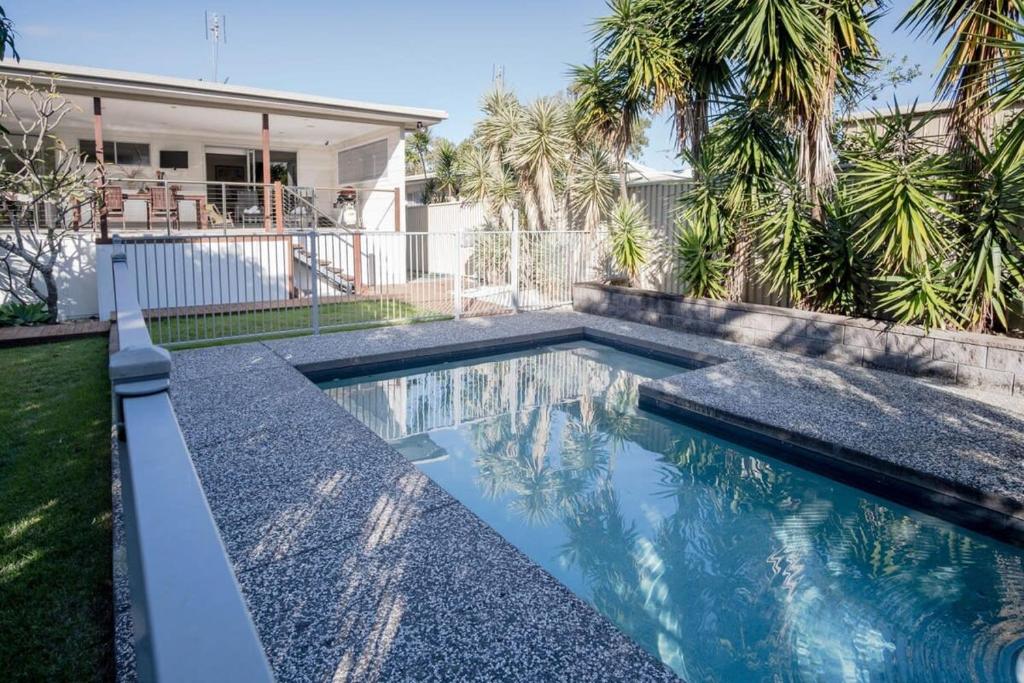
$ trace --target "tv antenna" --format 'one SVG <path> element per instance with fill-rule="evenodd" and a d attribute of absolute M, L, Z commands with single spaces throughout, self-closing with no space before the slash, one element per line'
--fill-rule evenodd
<path fill-rule="evenodd" d="M 214 12 L 205 12 L 205 39 L 212 44 L 212 80 L 219 83 L 218 67 L 219 69 L 219 48 L 222 43 L 226 45 L 227 41 L 226 22 L 226 15 Z"/>

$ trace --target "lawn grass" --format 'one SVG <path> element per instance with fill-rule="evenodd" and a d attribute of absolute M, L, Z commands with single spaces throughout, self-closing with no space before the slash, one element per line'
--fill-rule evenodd
<path fill-rule="evenodd" d="M 100 337 L 0 350 L 0 602 L 0 675 L 4 681 L 91 681 L 113 679 L 111 555 L 110 426 L 111 411 L 107 373 L 107 338 Z"/>
<path fill-rule="evenodd" d="M 165 318 L 151 318 L 146 321 L 155 344 L 184 343 L 238 336 L 290 336 L 304 334 L 311 328 L 311 307 L 304 306 L 291 308 L 225 313 L 215 313 Z M 347 326 L 362 324 L 374 325 L 395 320 L 407 320 L 424 314 L 411 304 L 397 299 L 374 299 L 320 304 L 320 327 Z"/>

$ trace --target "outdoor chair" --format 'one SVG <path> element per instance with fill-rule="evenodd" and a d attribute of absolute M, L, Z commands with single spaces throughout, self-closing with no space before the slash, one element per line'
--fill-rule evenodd
<path fill-rule="evenodd" d="M 242 190 L 237 193 L 236 214 L 237 217 L 243 225 L 253 223 L 262 224 L 264 219 L 264 215 L 258 195 L 255 191 L 247 190 Z"/>
<path fill-rule="evenodd" d="M 147 203 L 147 227 L 150 227 L 154 219 L 162 218 L 174 225 L 176 227 L 180 227 L 178 205 L 176 195 L 165 187 L 149 188 L 149 199 Z"/>
<path fill-rule="evenodd" d="M 120 218 L 122 223 L 122 229 L 126 229 L 125 201 L 124 198 L 123 188 L 116 186 L 103 187 L 103 203 L 106 209 L 106 213 L 108 220 L 112 218 Z"/>
<path fill-rule="evenodd" d="M 211 203 L 206 206 L 208 225 L 212 227 L 220 227 L 224 228 L 229 227 L 236 227 L 230 215 L 226 216 L 221 214 L 216 204 Z"/>

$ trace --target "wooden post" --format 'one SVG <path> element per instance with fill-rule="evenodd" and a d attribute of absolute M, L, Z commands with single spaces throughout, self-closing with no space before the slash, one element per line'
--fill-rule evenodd
<path fill-rule="evenodd" d="M 270 149 L 269 115 L 265 113 L 262 116 L 262 161 L 263 167 L 262 178 L 262 182 L 264 186 L 264 202 L 265 230 L 269 232 L 272 228 L 270 212 L 272 204 L 271 191 L 271 172 Z"/>
<path fill-rule="evenodd" d="M 394 224 L 395 232 L 401 232 L 402 224 L 402 216 L 400 215 L 400 211 L 405 211 L 401 204 L 401 192 L 399 188 L 395 186 L 394 191 Z"/>
<path fill-rule="evenodd" d="M 273 183 L 274 197 L 277 233 L 284 233 L 284 216 L 283 207 L 282 186 L 279 180 Z"/>
<path fill-rule="evenodd" d="M 105 188 L 106 184 L 103 134 L 102 127 L 102 105 L 100 97 L 93 97 L 94 121 L 94 139 L 96 160 L 99 171 L 97 182 L 100 195 L 97 202 L 99 217 L 100 239 L 104 241 L 108 241 L 108 210 L 105 199 Z"/>
<path fill-rule="evenodd" d="M 360 232 L 353 232 L 353 293 L 356 294 L 360 293 L 362 289 L 362 266 L 361 243 L 361 236 Z"/>

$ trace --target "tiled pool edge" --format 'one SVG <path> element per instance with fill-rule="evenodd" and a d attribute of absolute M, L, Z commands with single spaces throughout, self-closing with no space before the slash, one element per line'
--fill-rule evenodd
<path fill-rule="evenodd" d="M 724 358 L 704 353 L 685 351 L 666 345 L 582 326 L 577 328 L 465 343 L 456 343 L 429 348 L 429 353 L 418 353 L 411 359 L 406 351 L 362 356 L 336 361 L 327 361 L 294 365 L 295 369 L 315 383 L 321 378 L 340 378 L 406 369 L 455 360 L 466 360 L 496 354 L 528 349 L 543 345 L 586 340 L 604 344 L 625 351 L 658 359 L 689 369 L 697 369 L 726 362 Z"/>
<path fill-rule="evenodd" d="M 650 383 L 642 383 L 639 389 L 639 407 L 744 443 L 751 443 L 768 448 L 771 454 L 796 465 L 1002 541 L 1024 548 L 1024 510 L 1012 500 L 992 495 L 960 483 L 882 460 L 864 452 L 787 429 L 782 429 L 757 419 L 712 407 L 673 394 Z"/>

